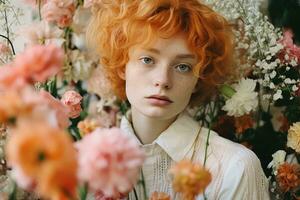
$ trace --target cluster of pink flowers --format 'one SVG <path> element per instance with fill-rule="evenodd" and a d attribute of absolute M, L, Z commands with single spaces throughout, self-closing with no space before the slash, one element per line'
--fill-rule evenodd
<path fill-rule="evenodd" d="M 296 46 L 293 41 L 293 32 L 290 30 L 288 29 L 284 31 L 283 37 L 281 41 L 280 41 L 284 46 L 284 52 L 288 54 L 290 58 L 296 58 L 298 62 L 299 65 L 300 63 L 300 47 Z"/>
<path fill-rule="evenodd" d="M 48 0 L 43 6 L 41 10 L 42 16 L 43 19 L 49 22 L 53 22 L 57 24 L 60 28 L 62 28 L 70 26 L 73 20 L 73 16 L 75 12 L 76 9 L 75 4 L 73 0 Z"/>
<path fill-rule="evenodd" d="M 86 135 L 83 139 L 76 144 L 78 150 L 79 168 L 79 179 L 84 182 L 87 182 L 92 190 L 99 193 L 99 188 L 104 196 L 116 198 L 120 198 L 120 194 L 126 194 L 131 190 L 139 175 L 139 170 L 144 160 L 144 155 L 135 140 L 122 133 L 120 129 L 116 128 L 108 129 L 101 129 L 99 128 L 90 134 Z"/>
<path fill-rule="evenodd" d="M 19 86 L 23 84 L 27 83 L 31 84 L 35 82 L 42 82 L 46 81 L 49 77 L 57 74 L 60 70 L 63 64 L 64 56 L 63 50 L 53 45 L 41 46 L 43 45 L 36 45 L 26 49 L 23 53 L 17 56 L 14 61 L 6 66 L 0 67 L 0 85 L 10 86 L 12 85 Z"/>

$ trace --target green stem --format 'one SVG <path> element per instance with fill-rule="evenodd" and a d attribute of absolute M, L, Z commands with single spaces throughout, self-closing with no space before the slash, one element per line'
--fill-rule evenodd
<path fill-rule="evenodd" d="M 37 0 L 38 2 L 38 10 L 40 22 L 42 20 L 41 11 L 41 0 Z"/>
<path fill-rule="evenodd" d="M 146 199 L 148 199 L 146 189 L 145 180 L 143 172 L 143 170 L 141 169 L 142 183 L 144 195 L 145 200 Z"/>
<path fill-rule="evenodd" d="M 88 184 L 86 183 L 81 187 L 79 189 L 80 200 L 86 200 L 88 192 Z"/>
<path fill-rule="evenodd" d="M 17 190 L 17 186 L 15 182 L 13 184 L 13 190 L 11 194 L 9 196 L 9 200 L 18 200 L 16 198 Z"/>

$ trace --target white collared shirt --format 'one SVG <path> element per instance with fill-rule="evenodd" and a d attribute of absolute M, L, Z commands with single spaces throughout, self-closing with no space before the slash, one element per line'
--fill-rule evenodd
<path fill-rule="evenodd" d="M 183 159 L 190 159 L 195 162 L 203 164 L 205 151 L 205 145 L 208 134 L 208 129 L 200 126 L 200 124 L 192 119 L 187 113 L 182 113 L 166 130 L 162 132 L 158 138 L 150 144 L 142 145 L 135 134 L 130 121 L 125 117 L 122 118 L 120 128 L 131 137 L 135 138 L 146 154 L 146 159 L 142 168 L 148 199 L 154 191 L 168 193 L 172 200 L 181 200 L 180 196 L 172 190 L 171 178 L 168 172 L 171 165 Z M 205 192 L 206 196 L 208 200 L 269 200 L 268 186 L 268 182 L 261 167 L 260 162 L 257 157 L 252 151 L 241 145 L 230 141 L 219 136 L 211 130 L 210 133 L 206 167 L 212 173 L 212 180 Z M 136 184 L 135 189 L 139 200 L 146 200 L 144 197 L 144 192 L 142 184 Z M 134 191 L 129 194 L 129 200 L 135 200 Z M 203 195 L 199 195 L 196 200 L 204 200 Z"/>

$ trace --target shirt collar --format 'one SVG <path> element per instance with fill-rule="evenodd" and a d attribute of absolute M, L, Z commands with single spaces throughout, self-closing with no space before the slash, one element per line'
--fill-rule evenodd
<path fill-rule="evenodd" d="M 191 159 L 193 154 L 196 140 L 201 128 L 200 124 L 194 120 L 186 112 L 182 112 L 177 118 L 166 130 L 162 132 L 158 138 L 152 142 L 159 145 L 173 160 L 177 162 L 183 159 Z M 123 131 L 130 136 L 135 138 L 138 143 L 142 146 L 141 142 L 139 140 L 136 136 L 130 122 L 130 117 L 123 116 L 120 126 Z"/>

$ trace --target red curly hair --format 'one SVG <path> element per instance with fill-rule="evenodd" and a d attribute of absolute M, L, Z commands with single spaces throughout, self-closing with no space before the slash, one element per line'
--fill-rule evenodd
<path fill-rule="evenodd" d="M 100 57 L 100 62 L 111 83 L 114 92 L 120 99 L 126 99 L 125 88 L 125 81 L 119 77 L 118 72 L 123 71 L 129 59 L 128 51 L 131 46 L 138 44 L 149 45 L 158 37 L 165 38 L 169 38 L 179 33 L 184 33 L 186 37 L 188 46 L 197 56 L 198 60 L 198 64 L 194 67 L 194 73 L 199 79 L 198 83 L 199 91 L 193 95 L 191 100 L 194 101 L 210 95 L 218 85 L 223 83 L 232 72 L 233 61 L 232 57 L 233 53 L 233 40 L 231 27 L 229 23 L 220 15 L 207 6 L 202 4 L 197 0 L 102 0 L 98 8 L 94 8 L 92 17 L 87 30 L 87 40 L 89 45 L 95 48 Z"/>

